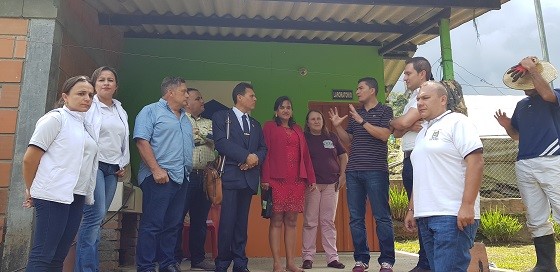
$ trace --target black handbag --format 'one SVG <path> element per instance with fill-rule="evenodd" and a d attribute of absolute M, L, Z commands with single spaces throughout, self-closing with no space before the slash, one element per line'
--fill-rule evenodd
<path fill-rule="evenodd" d="M 273 206 L 272 199 L 272 189 L 270 186 L 268 190 L 262 190 L 261 193 L 261 200 L 262 208 L 261 215 L 263 218 L 268 219 L 272 216 L 272 204 Z"/>

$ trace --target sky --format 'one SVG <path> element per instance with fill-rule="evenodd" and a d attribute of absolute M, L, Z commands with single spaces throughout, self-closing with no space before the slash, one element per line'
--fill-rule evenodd
<path fill-rule="evenodd" d="M 542 54 L 537 24 L 535 9 L 533 0 L 509 0 L 501 9 L 488 12 L 476 19 L 479 36 L 479 40 L 472 20 L 456 28 L 451 31 L 451 42 L 454 65 L 455 78 L 462 86 L 465 95 L 522 95 L 522 92 L 508 89 L 502 82 L 502 76 L 507 69 L 516 64 L 525 56 L 534 55 L 542 59 Z M 541 4 L 550 62 L 560 70 L 560 0 L 541 0 Z M 436 80 L 441 80 L 442 72 L 437 63 L 441 55 L 440 50 L 439 37 L 424 44 L 419 46 L 415 56 L 422 56 L 428 59 L 433 65 L 433 73 Z M 401 77 L 395 87 L 395 91 L 400 92 L 405 89 Z M 560 79 L 554 81 L 556 88 L 560 88 Z"/>

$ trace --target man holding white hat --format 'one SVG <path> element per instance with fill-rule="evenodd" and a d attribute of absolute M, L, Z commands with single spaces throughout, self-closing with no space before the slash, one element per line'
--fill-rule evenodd
<path fill-rule="evenodd" d="M 516 164 L 516 170 L 519 191 L 527 210 L 527 225 L 532 235 L 537 257 L 537 263 L 532 272 L 545 271 L 550 272 L 558 271 L 555 259 L 555 244 L 553 226 L 549 219 L 551 212 L 555 221 L 560 223 L 560 100 L 560 89 L 552 89 L 549 83 L 557 77 L 556 69 L 548 62 L 540 61 L 535 57 L 526 57 L 517 65 L 512 67 L 504 74 L 503 81 L 507 86 L 513 89 L 524 90 L 527 97 L 519 101 L 511 118 L 507 117 L 506 113 L 498 110 L 494 116 L 512 139 L 519 141 L 519 151 Z"/>

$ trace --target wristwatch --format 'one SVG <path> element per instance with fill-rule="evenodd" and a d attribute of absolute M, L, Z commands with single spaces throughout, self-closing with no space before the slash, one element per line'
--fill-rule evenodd
<path fill-rule="evenodd" d="M 360 126 L 364 126 L 367 122 L 365 119 L 360 123 Z"/>

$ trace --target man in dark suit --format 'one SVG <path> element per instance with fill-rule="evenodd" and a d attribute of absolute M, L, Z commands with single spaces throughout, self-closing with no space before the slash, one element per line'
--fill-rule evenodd
<path fill-rule="evenodd" d="M 258 190 L 260 171 L 260 167 L 265 157 L 267 150 L 264 140 L 261 126 L 259 122 L 247 114 L 255 108 L 256 98 L 252 85 L 245 83 L 240 83 L 233 89 L 232 96 L 235 106 L 231 109 L 218 112 L 213 115 L 212 122 L 213 135 L 216 150 L 222 155 L 227 156 L 222 177 L 223 185 L 223 197 L 218 235 L 218 255 L 215 261 L 216 265 L 216 272 L 226 272 L 231 262 L 233 261 L 233 272 L 249 272 L 247 267 L 248 261 L 245 252 L 247 241 L 247 231 L 249 210 L 252 197 Z M 227 136 L 227 123 L 229 123 L 229 140 Z"/>

